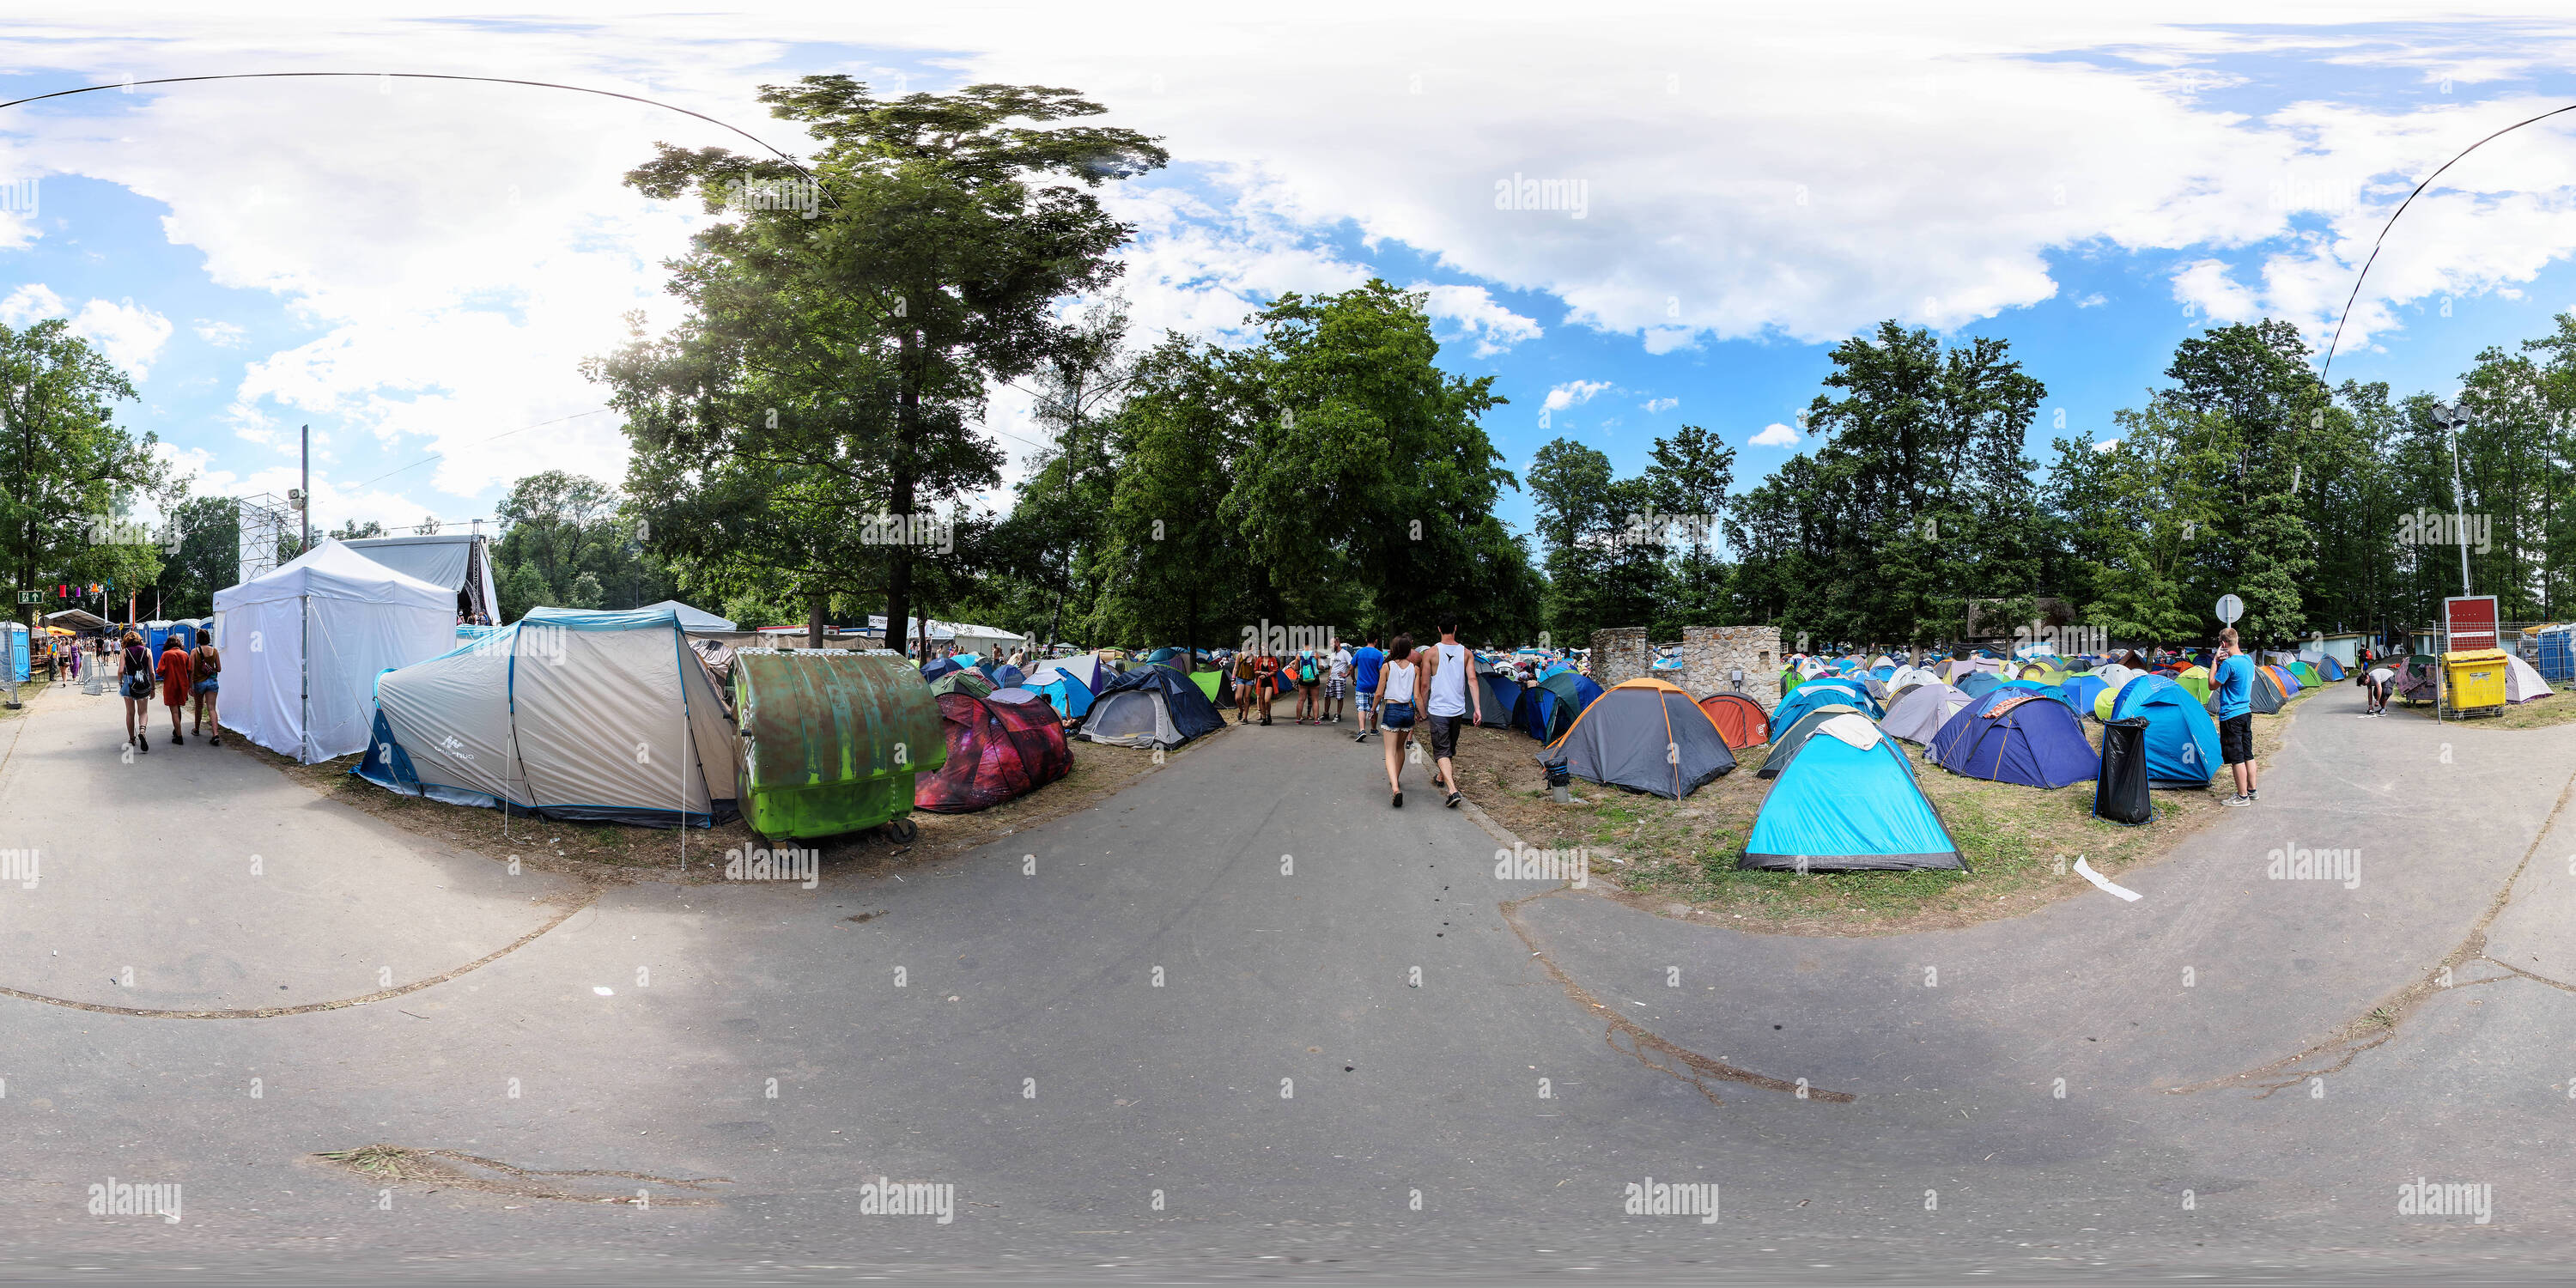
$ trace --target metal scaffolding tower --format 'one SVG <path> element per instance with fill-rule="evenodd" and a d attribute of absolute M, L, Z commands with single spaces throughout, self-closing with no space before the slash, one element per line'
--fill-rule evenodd
<path fill-rule="evenodd" d="M 239 516 L 238 572 L 234 584 L 244 583 L 275 569 L 283 562 L 299 553 L 301 517 L 288 500 L 266 493 L 238 498 Z"/>

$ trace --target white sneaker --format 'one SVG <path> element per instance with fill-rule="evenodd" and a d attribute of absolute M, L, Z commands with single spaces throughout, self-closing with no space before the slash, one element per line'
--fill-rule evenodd
<path fill-rule="evenodd" d="M 2222 804 L 2229 807 L 2244 807 L 2253 803 L 2251 798 L 2240 794 L 2223 801 Z"/>

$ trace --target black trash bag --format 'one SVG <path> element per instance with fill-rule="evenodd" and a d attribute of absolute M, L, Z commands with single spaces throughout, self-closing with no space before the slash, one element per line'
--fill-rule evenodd
<path fill-rule="evenodd" d="M 2125 825 L 2143 825 L 2153 818 L 2145 743 L 2148 721 L 2141 716 L 2105 722 L 2094 812 L 2097 817 Z"/>

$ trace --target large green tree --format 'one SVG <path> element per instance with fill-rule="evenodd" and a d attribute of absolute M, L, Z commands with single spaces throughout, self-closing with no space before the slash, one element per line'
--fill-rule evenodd
<path fill-rule="evenodd" d="M 163 486 L 168 472 L 153 456 L 154 435 L 136 435 L 115 423 L 114 405 L 136 395 L 124 373 L 60 319 L 47 319 L 18 331 L 0 325 L 0 559 L 20 589 L 36 590 L 61 582 L 114 581 L 120 590 L 149 584 L 159 572 L 162 554 L 131 517 L 136 502 Z M 42 605 L 14 606 L 19 620 L 32 625 Z"/>
<path fill-rule="evenodd" d="M 1120 269 L 1111 256 L 1132 231 L 1100 208 L 1097 185 L 1154 170 L 1168 158 L 1154 140 L 1124 129 L 1066 123 L 1104 110 L 1067 89 L 987 84 L 881 100 L 848 75 L 825 75 L 762 91 L 775 116 L 801 124 L 815 139 L 820 192 L 803 191 L 804 173 L 781 161 L 667 147 L 628 178 L 643 193 L 667 199 L 696 193 L 709 209 L 738 215 L 697 235 L 670 288 L 690 304 L 689 321 L 657 343 L 640 337 L 594 371 L 614 386 L 637 450 L 628 488 L 651 521 L 656 543 L 698 575 L 729 586 L 780 580 L 805 602 L 816 633 L 835 599 L 857 608 L 882 595 L 892 646 L 913 608 L 917 563 L 936 556 L 912 541 L 881 542 L 863 520 L 873 511 L 909 517 L 997 484 L 999 451 L 974 431 L 988 383 L 1027 374 L 1063 339 L 1056 303 L 1106 286 Z"/>

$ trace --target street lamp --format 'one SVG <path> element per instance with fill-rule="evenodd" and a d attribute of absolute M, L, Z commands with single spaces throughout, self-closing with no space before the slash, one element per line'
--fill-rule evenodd
<path fill-rule="evenodd" d="M 2445 426 L 2450 438 L 2455 506 L 2455 526 L 2452 536 L 2459 549 L 2462 575 L 2463 597 L 2471 594 L 2464 510 L 2464 495 L 2461 484 L 2457 427 L 2468 419 L 2465 409 L 2455 403 L 2435 403 L 2432 409 L 2433 417 Z"/>

